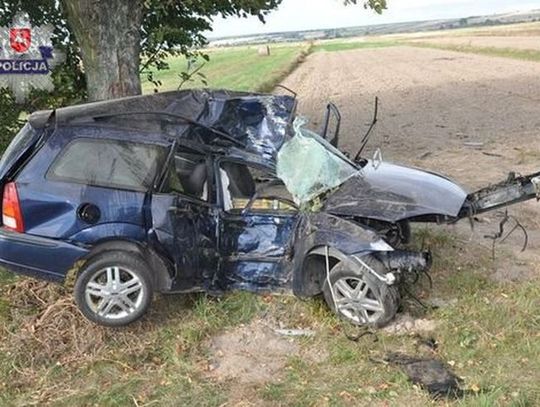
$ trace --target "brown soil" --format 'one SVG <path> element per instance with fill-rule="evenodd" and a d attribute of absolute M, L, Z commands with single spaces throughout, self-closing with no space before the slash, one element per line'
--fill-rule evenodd
<path fill-rule="evenodd" d="M 510 170 L 525 174 L 540 170 L 540 63 L 438 50 L 401 46 L 388 48 L 335 52 L 319 52 L 312 55 L 282 84 L 298 92 L 300 101 L 299 112 L 312 119 L 311 126 L 316 129 L 320 127 L 326 102 L 332 101 L 340 107 L 343 117 L 340 146 L 343 150 L 354 153 L 371 120 L 375 95 L 380 97 L 379 123 L 364 155 L 370 157 L 375 148 L 380 147 L 386 160 L 429 169 L 449 175 L 470 191 L 505 179 Z M 510 213 L 518 217 L 531 234 L 528 252 L 520 253 L 522 238 L 517 234 L 505 243 L 506 248 L 516 254 L 521 265 L 500 264 L 503 269 L 496 278 L 504 279 L 507 275 L 513 279 L 529 278 L 540 274 L 536 265 L 540 259 L 540 207 L 535 201 L 510 207 Z M 482 236 L 497 231 L 498 221 L 496 214 L 489 214 L 483 218 L 487 221 L 477 225 L 474 241 L 490 245 Z M 466 221 L 461 222 L 456 230 L 466 235 L 471 233 Z M 470 147 L 465 143 L 482 143 L 480 147 Z"/>
<path fill-rule="evenodd" d="M 286 366 L 287 358 L 299 354 L 299 346 L 292 340 L 277 334 L 270 328 L 256 320 L 247 326 L 240 326 L 213 338 L 209 346 L 212 356 L 208 366 L 209 376 L 221 380 L 229 379 L 241 384 L 259 384 L 274 380 L 276 375 Z"/>
<path fill-rule="evenodd" d="M 226 382 L 231 389 L 231 396 L 226 405 L 243 406 L 255 406 L 274 405 L 261 399 L 257 388 L 268 383 L 278 382 L 285 379 L 287 364 L 292 357 L 298 357 L 317 364 L 324 363 L 328 357 L 328 352 L 325 348 L 313 347 L 300 347 L 302 337 L 282 335 L 273 327 L 274 323 L 267 320 L 254 319 L 249 325 L 241 325 L 219 335 L 212 337 L 207 344 L 209 354 L 206 369 L 208 378 L 220 382 Z"/>
<path fill-rule="evenodd" d="M 400 313 L 391 323 L 382 329 L 382 331 L 387 333 L 396 335 L 413 334 L 419 334 L 432 332 L 436 330 L 437 326 L 436 321 L 427 319 L 419 318 L 415 318 L 410 315 L 406 313 Z"/>
<path fill-rule="evenodd" d="M 278 333 L 287 331 L 275 329 L 270 322 L 255 319 L 248 325 L 241 325 L 212 338 L 207 345 L 210 352 L 210 357 L 208 363 L 208 376 L 219 381 L 228 380 L 245 385 L 252 384 L 259 384 L 274 381 L 279 378 L 289 358 L 297 356 L 315 363 L 323 363 L 328 356 L 327 351 L 319 349 L 301 349 L 299 344 L 302 340 L 302 335 L 296 336 L 291 336 Z M 316 334 L 311 330 L 309 335 Z"/>

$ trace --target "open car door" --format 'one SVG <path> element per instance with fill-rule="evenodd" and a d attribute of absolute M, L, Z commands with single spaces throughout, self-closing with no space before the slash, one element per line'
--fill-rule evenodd
<path fill-rule="evenodd" d="M 174 263 L 176 272 L 171 291 L 183 292 L 209 289 L 211 285 L 218 267 L 217 240 L 217 212 L 215 203 L 209 193 L 211 181 L 212 167 L 210 158 L 199 152 L 182 147 L 178 147 L 171 160 L 160 192 L 152 195 L 152 219 L 153 229 L 158 240 Z"/>
<path fill-rule="evenodd" d="M 217 279 L 223 287 L 228 289 L 233 288 L 258 292 L 286 290 L 290 288 L 292 275 L 291 259 L 294 232 L 298 218 L 297 208 L 283 184 L 276 185 L 271 188 L 262 188 L 265 184 L 274 182 L 276 178 L 271 172 L 263 168 L 237 161 L 221 161 L 216 165 L 221 211 L 219 219 L 219 249 L 221 257 L 221 264 Z"/>

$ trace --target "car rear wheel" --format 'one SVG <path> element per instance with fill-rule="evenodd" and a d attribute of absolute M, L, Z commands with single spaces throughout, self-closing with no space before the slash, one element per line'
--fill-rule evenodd
<path fill-rule="evenodd" d="M 331 309 L 340 317 L 356 325 L 365 325 L 379 328 L 385 326 L 395 317 L 399 304 L 399 291 L 397 287 L 388 285 L 375 277 L 365 266 L 352 261 L 339 262 L 330 272 L 330 282 L 332 286 L 332 292 L 326 279 L 323 288 L 324 298 Z M 371 256 L 366 256 L 361 259 L 372 270 L 384 276 L 387 272 L 383 264 Z"/>
<path fill-rule="evenodd" d="M 148 265 L 137 254 L 125 252 L 106 252 L 88 260 L 81 271 L 76 282 L 74 292 L 76 302 L 83 315 L 93 322 L 107 326 L 115 327 L 127 325 L 142 317 L 150 305 L 153 294 L 153 290 Z"/>

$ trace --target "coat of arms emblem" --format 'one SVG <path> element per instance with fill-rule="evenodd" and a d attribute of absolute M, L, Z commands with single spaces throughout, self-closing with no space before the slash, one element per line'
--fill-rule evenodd
<path fill-rule="evenodd" d="M 10 41 L 10 45 L 13 51 L 19 53 L 23 53 L 27 52 L 30 47 L 31 43 L 31 28 L 11 28 L 9 33 Z"/>

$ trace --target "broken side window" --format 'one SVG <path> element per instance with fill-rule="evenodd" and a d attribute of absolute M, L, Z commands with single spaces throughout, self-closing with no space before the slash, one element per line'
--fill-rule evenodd
<path fill-rule="evenodd" d="M 244 163 L 232 161 L 225 161 L 220 164 L 220 174 L 224 209 L 229 212 L 239 212 L 245 209 L 252 198 L 257 194 L 255 199 L 251 206 L 251 212 L 295 212 L 296 208 L 292 204 L 292 198 L 286 187 L 269 171 L 256 166 L 249 165 Z"/>
<path fill-rule="evenodd" d="M 323 193 L 340 185 L 359 171 L 351 161 L 338 150 L 315 133 L 305 128 L 306 120 L 302 118 L 297 118 L 294 123 L 294 136 L 283 145 L 277 156 L 277 175 L 285 184 L 297 203 L 305 203 Z"/>
<path fill-rule="evenodd" d="M 170 167 L 167 173 L 163 187 L 163 192 L 170 193 L 178 193 L 193 198 L 204 201 L 208 201 L 208 177 L 206 160 L 206 156 L 200 153 L 191 150 L 181 146 L 176 150 Z"/>

